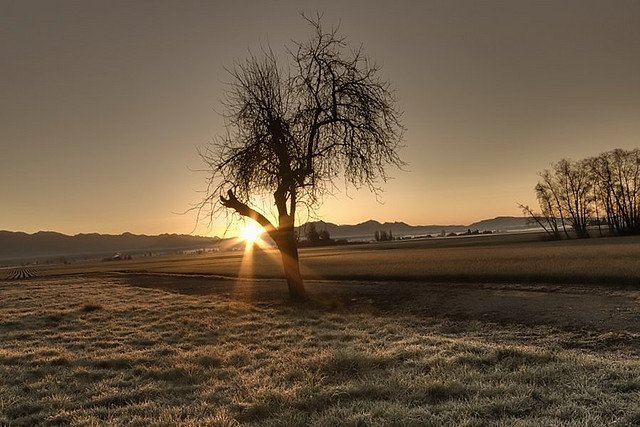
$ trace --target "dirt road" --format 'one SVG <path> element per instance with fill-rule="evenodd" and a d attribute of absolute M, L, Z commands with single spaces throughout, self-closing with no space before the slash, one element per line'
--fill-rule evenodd
<path fill-rule="evenodd" d="M 547 327 L 566 333 L 565 346 L 640 352 L 640 290 L 622 286 L 533 285 L 495 284 L 455 284 L 406 282 L 308 281 L 307 286 L 311 297 L 321 309 L 347 313 L 393 314 L 421 319 L 447 319 L 459 325 L 475 321 L 516 328 L 520 325 L 539 327 L 541 340 Z M 215 294 L 234 300 L 269 305 L 280 305 L 287 299 L 286 286 L 282 280 L 235 280 L 216 277 L 167 274 L 124 274 L 119 277 L 131 286 L 156 288 L 172 292 L 205 296 Z"/>

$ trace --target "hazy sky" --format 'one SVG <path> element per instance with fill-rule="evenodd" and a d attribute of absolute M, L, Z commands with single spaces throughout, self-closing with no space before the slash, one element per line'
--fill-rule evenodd
<path fill-rule="evenodd" d="M 499 215 L 520 215 L 516 202 L 533 204 L 536 173 L 561 157 L 583 158 L 615 147 L 630 148 L 640 146 L 640 1 L 516 1 L 284 1 L 56 1 L 0 0 L 0 229 L 28 231 L 54 230 L 72 234 L 80 232 L 190 233 L 195 217 L 176 214 L 198 200 L 205 177 L 189 170 L 202 167 L 195 149 L 221 133 L 220 104 L 228 77 L 222 69 L 267 43 L 277 51 L 292 39 L 305 39 L 309 32 L 298 11 L 323 12 L 327 24 L 339 23 L 353 45 L 364 44 L 365 50 L 383 66 L 383 74 L 396 86 L 407 129 L 403 158 L 410 163 L 408 171 L 392 171 L 381 206 L 369 192 L 352 192 L 328 199 L 318 213 L 326 222 L 355 223 L 369 219 L 405 221 L 412 224 L 465 223 Z"/>

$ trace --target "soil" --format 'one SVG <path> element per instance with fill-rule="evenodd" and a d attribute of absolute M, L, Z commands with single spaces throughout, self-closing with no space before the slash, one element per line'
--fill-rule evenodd
<path fill-rule="evenodd" d="M 500 324 L 547 325 L 566 330 L 584 330 L 606 332 L 640 334 L 640 289 L 631 286 L 496 284 L 393 282 L 378 281 L 374 282 L 344 281 L 307 281 L 306 286 L 312 303 L 323 309 L 341 312 L 365 312 L 385 314 L 397 314 L 450 319 L 458 321 L 475 320 Z M 286 285 L 283 280 L 242 280 L 203 275 L 151 274 L 124 273 L 119 276 L 132 286 L 158 288 L 166 291 L 194 295 L 217 294 L 234 300 L 264 304 L 281 304 L 287 300 Z"/>

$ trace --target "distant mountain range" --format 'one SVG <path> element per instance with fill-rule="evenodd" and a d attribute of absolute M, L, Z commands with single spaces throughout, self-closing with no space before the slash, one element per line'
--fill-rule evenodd
<path fill-rule="evenodd" d="M 219 243 L 219 238 L 202 237 L 189 235 L 167 234 L 153 236 L 125 233 L 118 235 L 107 235 L 94 233 L 71 236 L 55 232 L 43 231 L 32 234 L 21 232 L 0 231 L 0 259 L 23 259 L 27 258 L 63 256 L 113 254 L 117 252 L 149 252 L 201 248 Z"/>
<path fill-rule="evenodd" d="M 297 228 L 303 237 L 305 228 L 311 224 L 315 225 L 317 231 L 323 230 L 327 230 L 332 238 L 355 239 L 360 239 L 367 240 L 371 239 L 376 231 L 391 231 L 395 237 L 429 235 L 434 235 L 442 233 L 461 232 L 469 230 L 490 231 L 515 231 L 519 229 L 531 228 L 532 226 L 525 217 L 501 216 L 494 218 L 480 221 L 467 225 L 410 225 L 403 222 L 387 222 L 381 223 L 374 220 L 369 220 L 360 224 L 350 225 L 338 225 L 333 223 L 321 221 L 314 221 L 308 222 Z"/>
<path fill-rule="evenodd" d="M 93 233 L 70 236 L 55 232 L 43 231 L 32 234 L 21 232 L 0 231 L 0 260 L 15 260 L 26 259 L 99 255 L 106 256 L 121 253 L 166 252 L 180 250 L 191 250 L 216 246 L 221 240 L 217 237 L 207 237 L 173 234 L 165 234 L 154 236 L 125 233 L 118 235 L 109 235 Z M 395 237 L 409 236 L 434 235 L 442 233 L 459 232 L 471 230 L 509 231 L 533 227 L 528 223 L 527 218 L 502 216 L 465 225 L 410 225 L 403 222 L 387 222 L 383 223 L 373 220 L 353 225 L 339 225 L 322 221 L 309 222 L 299 227 L 300 234 L 304 237 L 304 228 L 310 224 L 314 224 L 317 230 L 327 230 L 333 238 L 356 240 L 371 240 L 376 231 L 391 231 Z"/>

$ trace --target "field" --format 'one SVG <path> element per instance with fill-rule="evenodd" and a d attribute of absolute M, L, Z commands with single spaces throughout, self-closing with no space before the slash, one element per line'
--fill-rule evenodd
<path fill-rule="evenodd" d="M 0 425 L 436 425 L 594 425 L 640 425 L 640 260 L 640 244 L 637 238 L 602 239 L 566 242 L 538 242 L 526 237 L 458 239 L 304 250 L 302 254 L 313 306 L 289 306 L 272 252 L 231 253 L 38 268 L 39 278 L 0 281 Z"/>
<path fill-rule="evenodd" d="M 320 280 L 413 281 L 429 282 L 556 283 L 636 285 L 640 282 L 640 237 L 629 237 L 543 242 L 538 234 L 504 235 L 437 239 L 305 249 L 301 250 L 301 267 L 306 278 Z M 100 262 L 38 269 L 41 275 L 117 271 L 162 273 L 207 274 L 230 277 L 278 278 L 282 276 L 279 256 L 275 250 L 256 248 L 247 256 L 242 251 L 172 257 L 140 258 L 129 261 Z"/>

